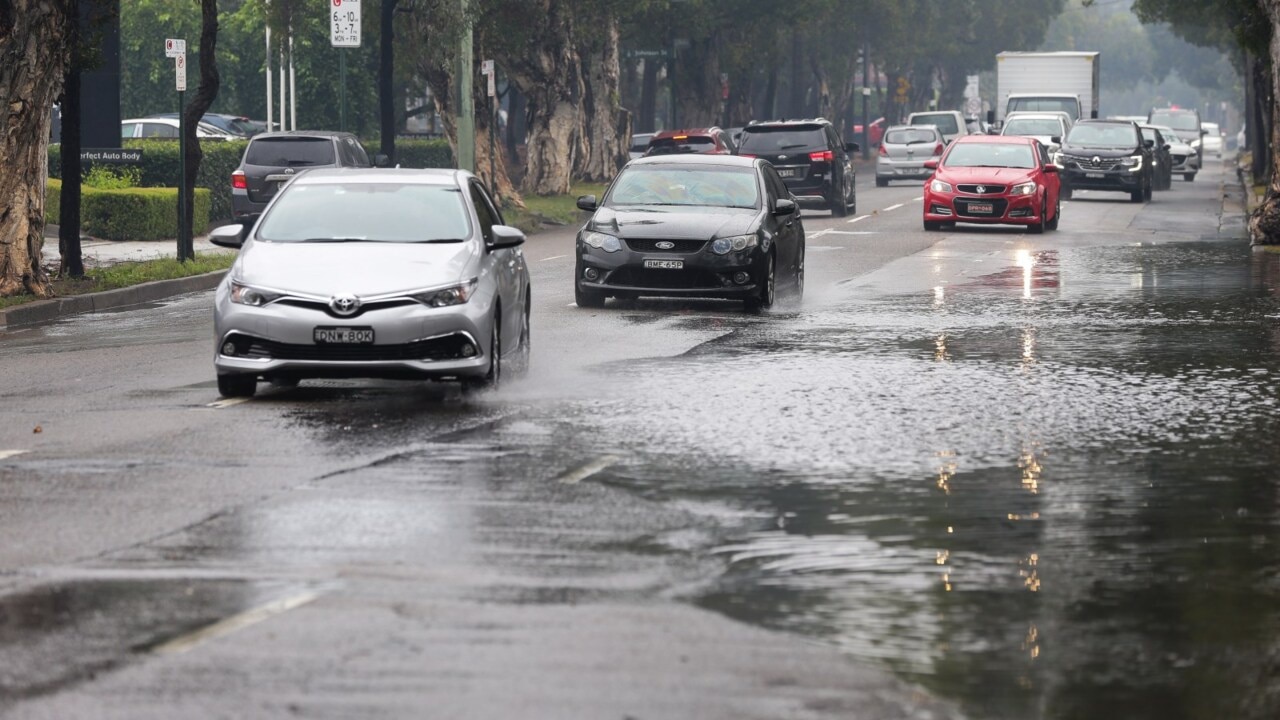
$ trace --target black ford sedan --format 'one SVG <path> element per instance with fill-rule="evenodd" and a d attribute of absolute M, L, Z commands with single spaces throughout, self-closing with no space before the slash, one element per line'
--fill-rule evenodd
<path fill-rule="evenodd" d="M 594 214 L 578 233 L 576 247 L 575 299 L 580 308 L 601 308 L 608 297 L 631 298 L 647 296 L 741 299 L 750 310 L 771 307 L 780 284 L 798 298 L 803 293 L 805 236 L 798 206 L 775 169 L 763 160 L 733 156 L 703 155 L 668 155 L 634 160 L 619 173 L 600 202 L 593 196 L 579 197 L 577 206 Z"/>

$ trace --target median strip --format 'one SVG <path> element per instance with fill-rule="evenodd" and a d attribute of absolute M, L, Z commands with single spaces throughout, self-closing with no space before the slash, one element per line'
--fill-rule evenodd
<path fill-rule="evenodd" d="M 564 484 L 576 484 L 620 462 L 621 458 L 616 456 L 606 455 L 567 472 L 556 478 L 557 482 Z"/>

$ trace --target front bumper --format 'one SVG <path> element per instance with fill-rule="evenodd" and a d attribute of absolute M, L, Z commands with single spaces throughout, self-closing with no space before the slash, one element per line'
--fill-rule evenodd
<path fill-rule="evenodd" d="M 765 248 L 759 247 L 717 255 L 710 251 L 710 242 L 694 252 L 649 252 L 634 250 L 624 240 L 622 249 L 611 253 L 578 242 L 578 260 L 575 280 L 582 289 L 610 296 L 636 297 L 642 296 L 691 297 L 739 299 L 756 295 L 767 269 Z M 644 260 L 681 260 L 684 266 L 680 269 L 652 269 L 644 267 Z M 747 282 L 739 284 L 733 277 L 746 272 Z M 594 281 L 586 277 L 588 270 L 598 274 Z"/>
<path fill-rule="evenodd" d="M 1039 224 L 1044 210 L 1040 193 L 1022 196 L 998 195 L 984 195 L 980 196 L 964 193 L 938 193 L 926 188 L 924 199 L 924 221 L 1027 225 Z M 981 204 L 991 204 L 991 212 L 982 211 Z"/>
<path fill-rule="evenodd" d="M 249 197 L 247 189 L 233 189 L 231 198 L 234 217 L 241 219 L 252 218 L 262 214 L 269 202 L 255 202 Z"/>
<path fill-rule="evenodd" d="M 878 157 L 875 170 L 877 178 L 902 179 L 925 179 L 932 175 L 934 171 L 924 168 L 924 159 L 917 161 L 897 161 Z"/>
<path fill-rule="evenodd" d="M 1175 173 L 1190 172 L 1198 172 L 1201 166 L 1200 157 L 1196 152 L 1189 155 L 1181 155 L 1179 154 L 1171 155 L 1173 161 L 1172 170 Z"/>
<path fill-rule="evenodd" d="M 477 292 L 468 303 L 444 308 L 430 308 L 415 302 L 372 307 L 351 318 L 338 318 L 326 312 L 321 304 L 276 302 L 256 308 L 230 302 L 230 282 L 225 280 L 216 292 L 214 365 L 217 374 L 249 374 L 257 376 L 423 379 L 451 379 L 484 375 L 489 367 L 493 296 Z M 375 343 L 368 345 L 317 344 L 312 335 L 316 327 L 372 327 Z M 226 353 L 228 343 L 234 346 L 234 353 Z"/>
<path fill-rule="evenodd" d="M 1105 171 L 1085 170 L 1069 167 L 1061 171 L 1062 178 L 1069 185 L 1072 190 L 1093 190 L 1127 192 L 1132 192 L 1141 188 L 1144 176 L 1143 172 L 1132 172 L 1126 168 Z"/>

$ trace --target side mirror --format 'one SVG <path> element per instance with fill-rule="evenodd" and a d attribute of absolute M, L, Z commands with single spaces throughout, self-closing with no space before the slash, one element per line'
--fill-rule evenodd
<path fill-rule="evenodd" d="M 1155 148 L 1155 141 L 1152 139 L 1144 140 L 1144 146 L 1149 149 Z"/>
<path fill-rule="evenodd" d="M 1171 145 L 1167 143 L 1161 146 L 1163 150 L 1167 151 L 1171 149 Z"/>
<path fill-rule="evenodd" d="M 938 161 L 935 159 L 928 159 L 923 164 L 923 168 L 931 170 L 936 170 L 938 166 Z"/>
<path fill-rule="evenodd" d="M 788 198 L 780 198 L 775 202 L 774 209 L 774 215 L 786 215 L 795 213 L 797 209 L 796 202 Z"/>
<path fill-rule="evenodd" d="M 1055 174 L 1059 172 L 1058 166 L 1052 163 L 1044 164 L 1042 170 L 1047 173 Z"/>
<path fill-rule="evenodd" d="M 378 168 L 386 168 L 391 166 L 390 158 L 387 155 L 379 153 L 375 155 L 374 162 L 374 166 Z"/>
<path fill-rule="evenodd" d="M 211 243 L 220 247 L 239 248 L 243 245 L 245 238 L 247 227 L 239 223 L 231 223 L 231 224 L 220 226 L 213 229 L 209 232 L 208 238 Z"/>
<path fill-rule="evenodd" d="M 492 239 L 488 246 L 492 249 L 512 248 L 523 244 L 526 239 L 525 234 L 517 228 L 505 225 L 494 225 L 492 228 Z"/>
<path fill-rule="evenodd" d="M 986 114 L 986 122 L 990 125 L 994 125 L 996 121 L 995 116 L 995 110 L 988 110 Z"/>
<path fill-rule="evenodd" d="M 1061 145 L 1062 140 L 1060 136 L 1055 135 L 1050 137 L 1051 144 L 1056 145 Z"/>
<path fill-rule="evenodd" d="M 585 195 L 577 198 L 576 204 L 579 209 L 584 211 L 593 212 L 598 209 L 597 199 L 595 195 Z"/>
<path fill-rule="evenodd" d="M 855 142 L 850 142 L 845 144 L 845 151 L 851 153 L 859 152 L 861 148 L 860 144 Z"/>

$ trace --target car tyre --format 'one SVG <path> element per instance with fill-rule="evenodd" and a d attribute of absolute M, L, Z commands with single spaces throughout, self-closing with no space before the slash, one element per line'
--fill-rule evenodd
<path fill-rule="evenodd" d="M 943 229 L 944 223 L 939 221 L 933 221 L 925 220 L 923 223 L 923 227 L 926 232 L 935 232 Z"/>
<path fill-rule="evenodd" d="M 501 313 L 500 308 L 495 314 L 492 320 L 491 339 L 489 350 L 490 363 L 485 375 L 477 378 L 473 377 L 462 379 L 462 390 L 467 393 L 473 393 L 486 390 L 495 390 L 499 387 L 502 377 L 502 352 L 500 324 Z"/>
<path fill-rule="evenodd" d="M 217 383 L 219 394 L 225 398 L 246 398 L 251 397 L 256 393 L 257 379 L 256 375 L 234 374 L 217 375 Z"/>
<path fill-rule="evenodd" d="M 802 301 L 804 293 L 805 273 L 805 246 L 802 242 L 799 248 L 799 258 L 796 271 L 794 288 L 792 294 L 792 300 L 798 304 Z"/>
<path fill-rule="evenodd" d="M 1046 216 L 1048 210 L 1047 203 L 1047 197 L 1042 199 L 1042 206 L 1038 222 L 1028 226 L 1028 231 L 1032 234 L 1039 235 L 1044 233 L 1047 225 Z"/>
<path fill-rule="evenodd" d="M 597 309 L 605 307 L 606 296 L 602 293 L 582 288 L 579 281 L 575 281 L 575 301 L 579 308 Z"/>
<path fill-rule="evenodd" d="M 1130 192 L 1130 198 L 1132 203 L 1143 203 L 1146 192 L 1145 186 L 1144 186 Z"/>
<path fill-rule="evenodd" d="M 833 196 L 829 201 L 829 206 L 833 217 L 844 217 L 848 214 L 849 210 L 847 199 L 843 191 L 833 191 Z"/>
<path fill-rule="evenodd" d="M 884 178 L 876 177 L 876 186 L 880 188 L 887 187 L 889 184 L 889 180 Z"/>
<path fill-rule="evenodd" d="M 770 252 L 767 257 L 767 263 L 764 278 L 756 295 L 747 299 L 744 303 L 747 310 L 754 311 L 760 311 L 771 307 L 774 303 L 776 291 L 776 262 L 774 253 Z"/>
<path fill-rule="evenodd" d="M 531 294 L 526 294 L 522 326 L 517 353 L 512 362 L 511 374 L 516 377 L 522 377 L 527 374 L 531 364 Z"/>
<path fill-rule="evenodd" d="M 1188 173 L 1183 174 L 1184 181 L 1189 182 L 1193 182 L 1196 176 L 1196 172 L 1192 172 Z"/>
<path fill-rule="evenodd" d="M 1060 196 L 1062 199 L 1071 200 L 1073 196 L 1073 191 L 1070 185 L 1063 185 L 1060 192 Z"/>
<path fill-rule="evenodd" d="M 1061 210 L 1061 195 L 1059 195 L 1059 199 L 1055 205 L 1054 212 L 1052 219 L 1048 221 L 1046 225 L 1047 229 L 1055 231 L 1059 229 Z"/>

